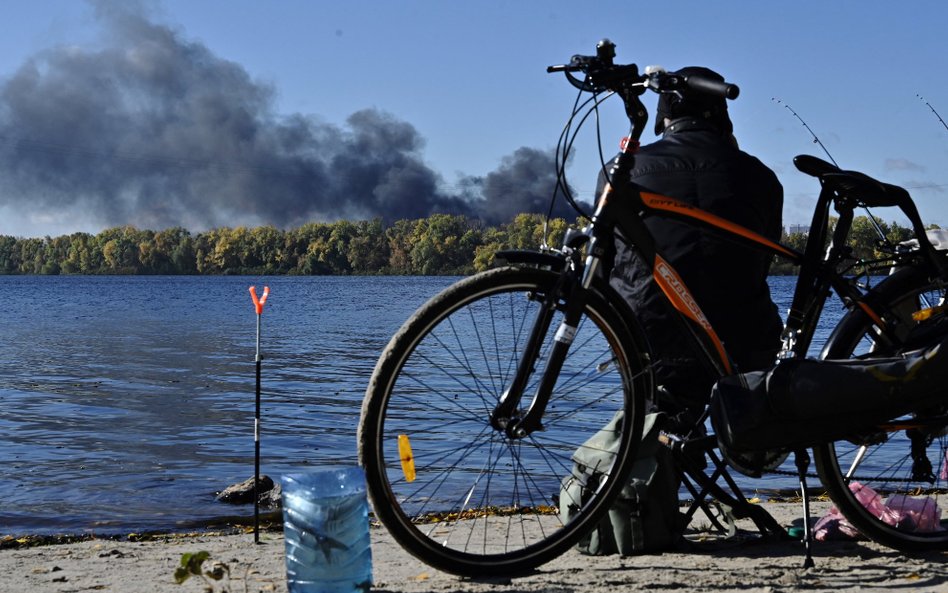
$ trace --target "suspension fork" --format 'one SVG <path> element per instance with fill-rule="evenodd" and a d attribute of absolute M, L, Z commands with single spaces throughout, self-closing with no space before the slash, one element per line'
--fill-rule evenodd
<path fill-rule="evenodd" d="M 496 430 L 503 430 L 512 438 L 524 438 L 534 431 L 543 429 L 542 419 L 578 328 L 588 299 L 588 290 L 592 283 L 599 260 L 598 256 L 590 255 L 584 268 L 582 278 L 577 278 L 575 270 L 567 270 L 556 285 L 546 296 L 539 311 L 510 387 L 503 393 L 489 420 Z M 516 413 L 530 377 L 536 369 L 535 365 L 551 325 L 554 313 L 559 307 L 561 296 L 564 304 L 564 316 L 554 335 L 553 342 L 530 406 L 526 413 L 521 416 Z"/>
<path fill-rule="evenodd" d="M 580 277 L 577 273 L 578 262 L 571 263 L 545 301 L 538 315 L 511 386 L 502 396 L 490 419 L 492 426 L 498 430 L 504 430 L 510 438 L 523 438 L 537 430 L 542 430 L 542 419 L 576 333 L 588 300 L 589 291 L 610 242 L 615 224 L 614 215 L 608 199 L 614 192 L 627 190 L 630 185 L 629 172 L 634 164 L 634 156 L 644 122 L 634 119 L 629 141 L 614 161 L 609 173 L 610 181 L 600 199 L 593 217 L 586 258 Z M 529 409 L 522 417 L 517 415 L 520 402 L 546 336 L 561 295 L 565 295 L 563 319 L 554 336 L 554 342 Z M 637 118 L 645 113 L 644 108 L 634 112 Z M 578 248 L 578 243 L 571 248 Z"/>

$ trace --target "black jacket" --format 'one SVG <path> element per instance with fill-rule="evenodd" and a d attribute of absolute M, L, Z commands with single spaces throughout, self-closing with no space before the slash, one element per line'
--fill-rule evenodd
<path fill-rule="evenodd" d="M 782 229 L 783 188 L 772 171 L 755 158 L 742 151 L 706 123 L 684 117 L 669 124 L 662 139 L 639 150 L 631 178 L 646 190 L 684 201 L 757 232 L 773 240 L 779 240 Z M 782 321 L 772 301 L 766 280 L 772 256 L 714 236 L 710 232 L 672 220 L 650 217 L 646 221 L 660 252 L 680 274 L 742 372 L 772 364 L 779 344 Z M 655 357 L 657 382 L 688 406 L 706 402 L 715 376 L 681 336 L 675 314 L 652 281 L 652 272 L 619 238 L 610 283 L 627 299 L 646 331 Z"/>

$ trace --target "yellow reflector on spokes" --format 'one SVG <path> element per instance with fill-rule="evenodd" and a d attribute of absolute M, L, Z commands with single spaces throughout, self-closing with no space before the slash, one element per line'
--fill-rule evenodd
<path fill-rule="evenodd" d="M 414 460 L 408 435 L 400 434 L 398 437 L 398 446 L 401 465 L 405 477 L 408 482 L 414 481 L 416 474 Z"/>

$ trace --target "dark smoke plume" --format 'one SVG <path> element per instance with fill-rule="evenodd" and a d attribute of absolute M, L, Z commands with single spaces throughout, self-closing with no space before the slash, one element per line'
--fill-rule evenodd
<path fill-rule="evenodd" d="M 486 176 L 483 183 L 483 201 L 480 206 L 481 216 L 492 223 L 505 222 L 522 212 L 548 212 L 551 188 L 555 186 L 555 166 L 553 154 L 532 148 L 521 147 L 510 156 L 504 158 L 500 167 Z M 571 219 L 576 216 L 561 196 L 557 201 L 553 216 Z"/>
<path fill-rule="evenodd" d="M 280 116 L 274 112 L 274 89 L 253 80 L 242 66 L 214 55 L 205 47 L 119 3 L 100 3 L 96 11 L 104 29 L 104 43 L 94 48 L 53 48 L 32 57 L 0 85 L 0 204 L 21 212 L 78 211 L 106 226 L 129 224 L 154 230 L 179 225 L 196 231 L 219 226 L 269 224 L 285 228 L 308 222 L 381 217 L 386 221 L 427 216 L 435 212 L 474 215 L 491 224 L 505 222 L 520 211 L 546 212 L 554 184 L 552 154 L 523 147 L 504 159 L 498 170 L 480 178 L 467 178 L 455 193 L 443 190 L 442 178 L 422 161 L 423 140 L 412 125 L 380 111 L 363 109 L 350 116 L 345 126 L 334 126 L 305 115 Z"/>

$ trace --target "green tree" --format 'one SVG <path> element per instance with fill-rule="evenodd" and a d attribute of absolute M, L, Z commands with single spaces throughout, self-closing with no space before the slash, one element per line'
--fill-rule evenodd
<path fill-rule="evenodd" d="M 104 272 L 105 261 L 101 246 L 97 236 L 84 233 L 73 234 L 73 248 L 78 252 L 79 266 L 79 273 L 84 274 L 98 274 Z"/>
<path fill-rule="evenodd" d="M 849 237 L 848 244 L 853 248 L 855 257 L 861 259 L 875 259 L 887 257 L 885 253 L 878 248 L 885 242 L 880 236 L 880 229 L 887 242 L 898 243 L 912 238 L 916 235 L 911 228 L 903 226 L 896 222 L 887 223 L 882 221 L 878 222 L 878 229 L 867 216 L 859 216 L 854 218 Z"/>
<path fill-rule="evenodd" d="M 48 275 L 59 275 L 68 261 L 68 257 L 71 241 L 68 236 L 60 236 L 55 238 L 45 237 L 44 244 L 43 261 L 40 273 Z"/>
<path fill-rule="evenodd" d="M 395 222 L 385 231 L 385 236 L 389 249 L 388 271 L 393 274 L 411 274 L 416 272 L 412 266 L 411 252 L 412 248 L 412 238 L 414 234 L 414 227 L 420 222 L 402 219 Z"/>
<path fill-rule="evenodd" d="M 330 225 L 323 223 L 308 223 L 287 234 L 289 238 L 284 242 L 289 244 L 288 251 L 296 262 L 294 272 L 307 275 L 318 275 L 330 273 L 328 266 L 321 262 L 319 258 L 322 248 L 315 245 L 327 242 L 331 233 Z"/>
<path fill-rule="evenodd" d="M 288 269 L 287 260 L 284 253 L 284 232 L 269 225 L 257 227 L 251 230 L 248 238 L 247 253 L 244 258 L 244 266 L 248 271 L 252 270 L 259 273 L 271 274 L 284 272 Z"/>
<path fill-rule="evenodd" d="M 200 233 L 194 238 L 193 251 L 194 249 L 194 263 L 196 272 L 203 275 L 213 273 L 212 266 L 209 255 L 213 249 L 214 238 L 211 231 Z"/>
<path fill-rule="evenodd" d="M 154 234 L 155 255 L 154 260 L 154 272 L 161 274 L 190 274 L 196 272 L 195 259 L 193 244 L 193 239 L 189 231 L 181 227 L 173 227 L 158 232 Z"/>
<path fill-rule="evenodd" d="M 913 238 L 915 234 L 912 228 L 902 226 L 897 222 L 891 222 L 888 226 L 888 231 L 886 235 L 886 238 L 893 243 L 899 243 Z"/>
<path fill-rule="evenodd" d="M 38 238 L 26 238 L 18 241 L 20 250 L 18 272 L 26 274 L 37 274 L 41 273 L 43 264 L 44 246 L 43 240 Z"/>
<path fill-rule="evenodd" d="M 808 237 L 808 233 L 799 232 L 789 233 L 785 232 L 781 239 L 782 243 L 787 246 L 798 251 L 803 252 L 805 248 Z"/>
<path fill-rule="evenodd" d="M 359 274 L 370 274 L 382 272 L 388 264 L 390 256 L 389 245 L 380 219 L 377 218 L 371 221 L 361 221 L 356 224 L 356 232 L 349 242 L 347 257 L 352 272 Z"/>
<path fill-rule="evenodd" d="M 139 273 L 148 274 L 154 274 L 158 273 L 162 266 L 162 257 L 152 237 L 138 243 L 138 260 L 140 264 Z"/>
<path fill-rule="evenodd" d="M 13 274 L 19 271 L 21 253 L 19 247 L 17 239 L 11 236 L 0 236 L 0 274 Z"/>
<path fill-rule="evenodd" d="M 484 231 L 482 235 L 482 243 L 475 248 L 473 267 L 476 272 L 484 271 L 493 266 L 496 252 L 507 248 L 507 234 L 500 228 L 492 227 Z"/>
<path fill-rule="evenodd" d="M 333 274 L 351 274 L 352 268 L 348 256 L 350 240 L 357 235 L 357 228 L 352 222 L 341 220 L 332 224 L 332 229 L 328 240 L 322 245 L 323 249 L 320 254 L 320 261 L 328 265 Z"/>
<path fill-rule="evenodd" d="M 93 236 L 87 233 L 74 233 L 68 237 L 68 244 L 64 261 L 61 262 L 61 273 L 66 274 L 85 274 L 98 272 L 98 269 L 91 270 L 87 267 L 90 258 L 89 253 L 90 245 L 94 244 L 95 240 Z"/>
<path fill-rule="evenodd" d="M 241 254 L 247 243 L 247 229 L 243 227 L 232 228 L 228 227 L 210 230 L 206 235 L 207 248 L 204 252 L 203 273 L 220 274 L 233 273 L 241 267 Z"/>
<path fill-rule="evenodd" d="M 307 229 L 306 234 L 309 240 L 305 252 L 298 262 L 297 267 L 301 274 L 347 274 L 351 272 L 351 267 L 347 255 L 349 241 L 355 233 L 355 225 L 347 221 L 340 221 L 330 224 L 315 225 Z"/>
<path fill-rule="evenodd" d="M 474 222 L 464 216 L 441 214 L 434 214 L 426 219 L 422 219 L 413 229 L 410 256 L 413 269 L 423 275 L 456 274 L 466 274 L 473 272 L 473 257 L 476 246 L 481 243 L 481 235 Z"/>
<path fill-rule="evenodd" d="M 139 256 L 139 244 L 151 240 L 152 231 L 141 231 L 132 226 L 128 225 L 123 227 L 116 227 L 104 230 L 95 236 L 95 243 L 101 251 L 102 261 L 100 268 L 101 272 L 113 274 L 133 274 L 141 272 L 142 266 Z"/>
<path fill-rule="evenodd" d="M 879 234 L 866 216 L 859 216 L 854 218 L 847 242 L 852 249 L 854 257 L 858 259 L 874 259 L 876 251 L 875 247 L 876 243 L 879 239 Z M 883 226 L 883 233 L 887 229 Z"/>
<path fill-rule="evenodd" d="M 484 271 L 493 265 L 494 256 L 497 251 L 508 249 L 522 249 L 535 250 L 545 243 L 549 246 L 557 248 L 561 246 L 566 231 L 570 226 L 565 219 L 559 218 L 550 220 L 544 228 L 544 217 L 536 214 L 520 214 L 512 222 L 499 228 L 485 229 L 482 242 L 475 250 L 473 267 L 477 271 Z M 544 243 L 544 230 L 546 235 Z"/>

